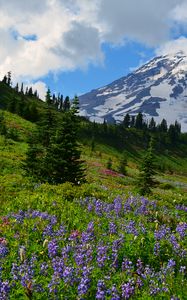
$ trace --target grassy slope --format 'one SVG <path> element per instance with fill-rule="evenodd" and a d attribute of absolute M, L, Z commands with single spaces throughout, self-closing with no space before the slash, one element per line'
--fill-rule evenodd
<path fill-rule="evenodd" d="M 88 144 L 82 146 L 82 158 L 86 161 L 87 175 L 87 180 L 88 182 L 84 188 L 89 193 L 93 193 L 96 191 L 103 193 L 107 193 L 120 194 L 130 192 L 135 193 L 134 183 L 136 176 L 138 173 L 136 157 L 131 154 L 133 153 L 126 152 L 128 160 L 127 176 L 121 176 L 118 172 L 118 166 L 121 153 L 115 148 L 105 145 L 97 143 L 93 152 Z M 24 172 L 21 168 L 22 162 L 24 158 L 27 147 L 27 143 L 26 142 L 29 132 L 33 130 L 36 125 L 30 122 L 25 120 L 18 116 L 5 111 L 4 113 L 7 126 L 11 128 L 16 128 L 18 135 L 18 140 L 6 139 L 2 136 L 0 138 L 0 154 L 1 158 L 0 167 L 1 171 L 0 176 L 0 187 L 1 197 L 3 204 L 5 199 L 12 199 L 12 196 L 16 197 L 17 196 L 22 198 L 22 194 L 33 195 L 33 184 L 27 177 L 26 179 Z M 158 174 L 158 178 L 161 182 L 170 184 L 178 187 L 171 190 L 165 190 L 158 188 L 154 191 L 156 197 L 161 198 L 162 195 L 169 199 L 172 193 L 178 199 L 180 194 L 185 195 L 187 188 L 187 181 L 184 173 L 187 163 L 187 159 L 178 157 L 173 157 L 169 155 L 164 155 L 161 157 L 157 156 L 160 161 L 166 160 L 168 165 L 173 172 L 173 174 Z M 109 158 L 112 158 L 112 171 L 108 171 L 106 167 Z M 57 194 L 60 187 L 56 187 Z M 141 151 L 139 156 L 143 155 L 143 151 Z M 52 193 L 56 193 L 54 187 Z"/>
<path fill-rule="evenodd" d="M 47 184 L 38 185 L 26 177 L 21 167 L 27 147 L 27 134 L 34 129 L 35 125 L 11 113 L 5 112 L 6 125 L 17 129 L 19 137 L 17 141 L 0 136 L 0 155 L 1 159 L 0 174 L 0 226 L 0 232 L 2 236 L 6 240 L 9 251 L 7 256 L 2 260 L 3 266 L 3 278 L 11 281 L 11 263 L 23 264 L 18 256 L 20 245 L 24 245 L 26 249 L 27 262 L 32 256 L 37 255 L 37 268 L 35 280 L 45 287 L 45 291 L 41 293 L 36 292 L 32 286 L 33 299 L 45 299 L 49 298 L 47 286 L 52 276 L 52 268 L 50 267 L 47 277 L 38 274 L 40 264 L 46 261 L 49 265 L 53 265 L 48 256 L 48 248 L 43 246 L 44 240 L 42 234 L 48 221 L 41 218 L 24 218 L 23 223 L 16 222 L 15 216 L 10 216 L 12 212 L 35 210 L 57 216 L 58 223 L 54 226 L 57 230 L 61 224 L 65 225 L 66 233 L 64 238 L 58 241 L 62 247 L 67 245 L 72 232 L 85 232 L 89 222 L 94 221 L 96 237 L 93 244 L 95 258 L 100 240 L 111 249 L 115 239 L 119 239 L 124 232 L 119 230 L 118 234 L 108 234 L 109 221 L 104 215 L 100 217 L 92 211 L 88 211 L 85 204 L 81 206 L 79 199 L 88 196 L 93 196 L 97 199 L 102 199 L 103 203 L 111 202 L 120 194 L 124 204 L 126 199 L 131 192 L 135 193 L 133 182 L 137 172 L 137 163 L 135 155 L 129 155 L 128 168 L 128 176 L 122 177 L 116 172 L 121 153 L 114 148 L 98 143 L 94 151 L 90 150 L 89 144 L 82 146 L 83 156 L 87 166 L 87 175 L 88 183 L 76 188 L 68 183 L 56 186 L 51 186 Z M 157 188 L 152 198 L 156 199 L 157 207 L 155 212 L 151 206 L 151 201 L 148 207 L 148 215 L 137 214 L 131 211 L 118 217 L 114 214 L 111 219 L 120 229 L 122 224 L 126 226 L 133 220 L 141 233 L 142 223 L 146 230 L 146 234 L 140 233 L 137 239 L 133 234 L 125 234 L 125 242 L 119 254 L 120 263 L 124 255 L 135 264 L 138 258 L 142 259 L 145 265 L 149 264 L 158 271 L 161 266 L 166 266 L 169 259 L 173 258 L 181 265 L 185 265 L 185 261 L 173 253 L 169 246 L 164 244 L 162 257 L 156 258 L 152 255 L 154 246 L 153 233 L 156 227 L 164 225 L 176 228 L 177 224 L 185 221 L 185 212 L 175 210 L 176 204 L 187 205 L 187 199 L 184 187 L 171 190 L 165 190 Z M 175 279 L 169 270 L 166 281 L 169 287 L 169 292 L 156 296 L 150 296 L 150 283 L 145 283 L 142 290 L 137 290 L 134 299 L 142 300 L 147 299 L 169 300 L 173 294 L 181 299 L 186 299 L 185 281 L 179 273 Z M 105 278 L 111 273 L 111 266 L 107 264 L 105 268 L 94 267 L 92 278 L 90 293 L 85 299 L 95 299 L 97 280 Z M 119 292 L 123 283 L 127 282 L 129 275 L 119 270 L 112 270 L 111 282 L 107 281 L 110 289 L 115 282 Z M 28 299 L 26 291 L 18 279 L 11 289 L 10 299 Z M 63 286 L 62 280 L 59 286 L 61 290 L 61 299 L 78 299 L 77 291 L 67 284 Z M 175 174 L 165 174 L 167 180 L 186 182 L 186 177 L 178 174 L 176 167 Z M 112 159 L 114 171 L 109 173 L 106 169 L 107 160 L 110 156 Z M 173 158 L 168 155 L 167 159 L 165 155 L 161 158 L 166 160 L 174 168 Z M 185 241 L 180 241 L 181 247 L 185 247 Z M 70 266 L 75 265 L 73 259 L 69 262 Z M 181 158 L 181 163 L 185 164 L 186 160 Z M 132 277 L 136 282 L 136 276 L 132 273 Z M 157 274 L 153 279 L 157 281 Z M 8 222 L 5 221 L 8 214 Z M 70 256 L 73 258 L 74 251 Z M 159 175 L 163 180 L 163 175 Z"/>

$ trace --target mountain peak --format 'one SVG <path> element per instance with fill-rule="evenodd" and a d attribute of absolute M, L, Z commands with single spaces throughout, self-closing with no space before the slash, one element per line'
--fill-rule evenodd
<path fill-rule="evenodd" d="M 164 118 L 167 120 L 168 124 L 174 123 L 176 120 L 181 123 L 182 131 L 187 131 L 187 57 L 183 51 L 179 51 L 175 53 L 158 56 L 154 58 L 130 74 L 119 79 L 103 87 L 94 90 L 84 95 L 80 96 L 81 114 L 87 116 L 92 120 L 99 122 L 103 122 L 104 119 L 109 122 L 114 121 L 118 122 L 122 121 L 126 113 L 134 115 L 141 111 L 147 119 L 154 117 L 156 122 L 160 122 Z"/>

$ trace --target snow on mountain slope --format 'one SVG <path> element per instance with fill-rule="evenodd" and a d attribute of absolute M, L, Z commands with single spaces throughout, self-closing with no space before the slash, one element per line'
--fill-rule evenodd
<path fill-rule="evenodd" d="M 141 111 L 145 116 L 148 119 L 153 116 L 156 122 L 160 122 L 164 118 L 167 120 L 168 124 L 174 123 L 176 119 L 181 123 L 182 131 L 187 132 L 187 56 L 185 56 L 183 52 L 179 52 L 174 55 L 168 55 L 156 57 L 132 73 L 115 81 L 108 85 L 92 91 L 79 97 L 80 101 L 80 113 L 98 122 L 102 122 L 104 119 L 110 122 L 115 121 L 119 122 L 122 121 L 126 113 L 134 115 Z"/>

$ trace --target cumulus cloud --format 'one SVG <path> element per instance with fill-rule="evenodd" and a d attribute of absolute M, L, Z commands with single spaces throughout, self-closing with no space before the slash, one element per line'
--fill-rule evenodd
<path fill-rule="evenodd" d="M 181 37 L 175 40 L 169 41 L 165 43 L 160 47 L 156 50 L 156 54 L 160 55 L 173 54 L 179 52 L 183 52 L 186 56 L 187 54 L 187 38 L 183 37 Z"/>
<path fill-rule="evenodd" d="M 41 1 L 35 0 L 29 1 L 21 0 L 17 1 L 13 0 L 0 0 L 0 37 L 1 41 L 0 48 L 0 75 L 1 77 L 11 69 L 16 82 L 22 80 L 29 82 L 35 81 L 46 75 L 50 72 L 57 74 L 62 71 L 73 70 L 77 68 L 86 68 L 89 63 L 102 63 L 104 60 L 104 55 L 102 51 L 102 44 L 105 43 L 119 44 L 132 39 L 153 47 L 157 47 L 163 44 L 166 50 L 173 24 L 180 26 L 187 21 L 186 5 L 186 0 L 94 0 L 90 1 L 86 0 L 45 0 Z M 184 38 L 176 43 L 176 47 L 181 46 L 185 46 Z"/>
<path fill-rule="evenodd" d="M 32 87 L 33 92 L 37 90 L 38 94 L 40 98 L 40 99 L 45 100 L 46 93 L 48 88 L 46 84 L 42 81 L 38 81 L 34 83 L 29 83 L 29 82 L 24 84 L 24 88 L 28 87 L 28 88 Z"/>

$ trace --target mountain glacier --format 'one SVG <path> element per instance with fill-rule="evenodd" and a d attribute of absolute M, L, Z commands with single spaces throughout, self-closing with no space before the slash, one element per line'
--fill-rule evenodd
<path fill-rule="evenodd" d="M 164 118 L 167 120 L 168 124 L 174 123 L 176 120 L 181 123 L 181 128 L 183 132 L 187 132 L 187 56 L 182 52 L 178 52 L 178 53 L 171 55 L 160 56 L 153 59 L 132 73 L 113 82 L 103 87 L 94 90 L 79 97 L 80 103 L 80 114 L 89 117 L 90 120 L 98 122 L 103 122 L 104 119 L 110 122 L 121 122 L 124 118 L 125 114 L 135 115 L 139 112 L 143 113 L 145 119 L 150 119 L 152 116 L 158 124 Z"/>

